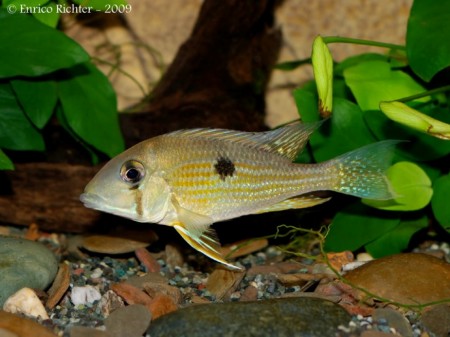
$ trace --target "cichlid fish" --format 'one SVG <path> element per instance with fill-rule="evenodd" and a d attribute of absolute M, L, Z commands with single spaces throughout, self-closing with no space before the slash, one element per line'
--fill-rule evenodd
<path fill-rule="evenodd" d="M 210 225 L 217 222 L 249 214 L 277 211 L 294 208 L 304 208 L 323 203 L 329 199 L 301 195 L 312 191 L 329 190 L 359 197 L 375 199 L 389 199 L 394 196 L 384 172 L 390 163 L 393 147 L 398 141 L 385 141 L 372 144 L 325 162 L 314 164 L 300 164 L 292 163 L 298 153 L 306 144 L 310 135 L 321 123 L 301 123 L 297 122 L 271 131 L 255 133 L 234 131 L 222 129 L 202 129 L 182 130 L 155 137 L 137 144 L 109 161 L 88 184 L 80 198 L 86 207 L 125 217 L 140 222 L 156 223 L 171 226 L 194 248 L 215 260 L 232 268 L 238 268 L 224 260 L 219 251 L 219 246 Z"/>

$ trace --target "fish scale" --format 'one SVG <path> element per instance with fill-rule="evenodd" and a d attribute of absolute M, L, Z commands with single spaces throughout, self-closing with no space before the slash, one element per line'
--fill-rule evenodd
<path fill-rule="evenodd" d="M 169 136 L 160 138 L 160 153 L 166 158 L 160 162 L 172 163 L 177 161 L 181 164 L 170 167 L 160 167 L 164 171 L 173 191 L 181 206 L 191 209 L 212 217 L 215 222 L 255 212 L 272 204 L 293 196 L 314 190 L 320 180 L 319 167 L 309 170 L 306 165 L 293 164 L 288 160 L 277 153 L 268 152 L 255 156 L 253 152 L 246 152 L 244 147 L 237 144 L 224 144 L 220 141 L 208 142 L 193 137 L 185 140 L 185 146 L 193 151 L 188 153 L 177 150 L 174 151 L 176 140 Z M 214 164 L 220 156 L 228 158 L 233 162 L 235 169 L 233 176 L 226 177 L 223 181 L 215 171 Z"/>
<path fill-rule="evenodd" d="M 329 190 L 358 197 L 384 200 L 392 198 L 394 194 L 384 173 L 390 163 L 393 153 L 392 149 L 399 141 L 385 141 L 368 145 L 325 162 L 316 164 L 292 164 L 299 150 L 304 148 L 310 135 L 322 122 L 314 123 L 293 123 L 271 131 L 255 133 L 218 129 L 203 129 L 183 130 L 156 137 L 137 144 L 111 160 L 96 175 L 86 187 L 80 198 L 86 206 L 142 222 L 149 222 L 172 226 L 192 247 L 219 262 L 236 269 L 221 256 L 218 244 L 210 225 L 215 222 L 248 214 L 278 211 L 293 208 L 304 208 L 320 204 L 331 199 L 317 197 L 305 193 L 324 190 Z"/>

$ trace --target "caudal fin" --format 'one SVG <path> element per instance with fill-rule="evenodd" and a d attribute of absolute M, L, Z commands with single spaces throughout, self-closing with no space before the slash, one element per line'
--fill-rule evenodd
<path fill-rule="evenodd" d="M 395 198 L 395 194 L 385 174 L 385 172 L 391 163 L 394 152 L 394 147 L 401 141 L 391 140 L 371 144 L 345 154 L 327 162 L 327 164 L 333 166 L 337 171 L 337 177 L 332 190 L 338 192 L 363 198 L 385 200 Z"/>

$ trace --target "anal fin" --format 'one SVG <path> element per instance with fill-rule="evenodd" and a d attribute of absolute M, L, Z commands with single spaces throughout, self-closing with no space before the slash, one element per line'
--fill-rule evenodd
<path fill-rule="evenodd" d="M 223 264 L 232 270 L 242 270 L 242 268 L 236 266 L 226 261 L 223 257 L 219 252 L 220 246 L 213 236 L 211 236 L 215 234 L 213 230 L 209 229 L 200 236 L 196 237 L 191 234 L 182 223 L 178 222 L 173 224 L 173 226 L 177 231 L 190 246 L 204 254 L 210 258 L 218 262 Z"/>
<path fill-rule="evenodd" d="M 172 202 L 176 209 L 178 217 L 178 221 L 175 221 L 172 225 L 189 245 L 212 259 L 225 265 L 232 270 L 240 270 L 242 269 L 226 261 L 220 253 L 220 245 L 214 230 L 210 228 L 214 220 L 205 215 L 199 214 L 186 209 L 180 206 L 178 202 L 175 198 L 172 198 Z"/>
<path fill-rule="evenodd" d="M 262 209 L 253 214 L 257 214 L 269 212 L 280 211 L 290 209 L 295 209 L 306 208 L 321 204 L 331 199 L 331 197 L 326 198 L 322 198 L 313 196 L 300 196 L 289 199 L 285 200 L 270 206 Z"/>

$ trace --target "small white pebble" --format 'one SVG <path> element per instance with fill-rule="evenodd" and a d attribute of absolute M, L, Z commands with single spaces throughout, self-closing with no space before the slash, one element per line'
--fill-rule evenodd
<path fill-rule="evenodd" d="M 72 302 L 75 306 L 88 304 L 101 299 L 101 295 L 99 291 L 94 287 L 89 285 L 81 287 L 77 286 L 73 287 L 71 293 L 70 298 Z"/>
<path fill-rule="evenodd" d="M 356 258 L 356 260 L 362 262 L 366 262 L 370 261 L 374 259 L 370 254 L 366 253 L 359 253 Z"/>
<path fill-rule="evenodd" d="M 357 268 L 366 263 L 367 262 L 359 261 L 354 261 L 356 262 L 351 262 L 341 267 L 343 272 L 347 272 Z"/>
<path fill-rule="evenodd" d="M 23 288 L 18 291 L 9 297 L 4 304 L 3 310 L 12 313 L 22 313 L 34 317 L 40 317 L 43 319 L 50 319 L 42 303 L 39 299 L 36 294 L 32 289 L 28 288 Z"/>
<path fill-rule="evenodd" d="M 92 273 L 90 276 L 92 279 L 100 278 L 103 273 L 103 270 L 99 268 L 96 268 Z"/>

